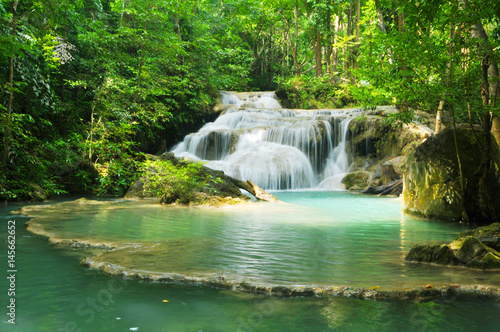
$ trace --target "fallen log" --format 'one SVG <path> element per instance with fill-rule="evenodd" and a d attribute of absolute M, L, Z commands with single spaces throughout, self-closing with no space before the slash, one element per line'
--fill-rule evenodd
<path fill-rule="evenodd" d="M 380 186 L 376 187 L 369 186 L 368 188 L 363 191 L 361 191 L 361 193 L 366 194 L 370 194 L 382 196 L 387 195 L 395 196 L 399 196 L 402 192 L 403 185 L 403 181 L 402 179 L 398 179 Z"/>
<path fill-rule="evenodd" d="M 232 178 L 228 176 L 229 179 L 235 180 L 234 184 L 240 188 L 244 190 L 245 190 L 251 194 L 256 198 L 260 200 L 272 202 L 276 202 L 278 201 L 276 197 L 268 193 L 261 188 L 255 184 L 250 180 L 244 181 L 242 181 Z"/>

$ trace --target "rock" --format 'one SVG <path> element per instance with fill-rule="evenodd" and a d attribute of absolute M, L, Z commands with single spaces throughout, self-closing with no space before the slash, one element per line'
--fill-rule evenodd
<path fill-rule="evenodd" d="M 349 124 L 349 143 L 347 147 L 348 153 L 356 157 L 376 158 L 378 160 L 382 160 L 391 157 L 405 155 L 416 146 L 430 136 L 430 131 L 425 127 L 417 125 L 412 123 L 401 127 L 394 127 L 386 121 L 385 117 L 381 116 L 365 115 L 353 119 Z"/>
<path fill-rule="evenodd" d="M 39 185 L 35 183 L 30 183 L 28 184 L 29 188 L 28 195 L 30 198 L 30 202 L 42 202 L 48 198 L 48 196 L 44 189 Z"/>
<path fill-rule="evenodd" d="M 245 181 L 247 182 L 239 182 L 239 187 L 244 189 L 250 193 L 255 197 L 260 200 L 262 200 L 272 202 L 276 202 L 278 201 L 276 197 L 268 193 L 254 183 L 250 180 Z"/>
<path fill-rule="evenodd" d="M 406 161 L 407 157 L 403 155 L 403 156 L 392 157 L 388 159 L 383 160 L 381 165 L 391 165 L 395 174 L 398 176 L 392 179 L 394 180 L 401 178 L 402 178 L 403 174 L 403 168 L 406 163 Z M 389 182 L 391 181 L 386 181 Z"/>
<path fill-rule="evenodd" d="M 449 221 L 457 221 L 461 219 L 462 211 L 462 202 L 459 170 L 452 128 L 446 128 L 437 135 L 432 136 L 419 146 L 413 152 L 408 155 L 404 176 L 403 205 L 403 211 L 408 214 L 420 217 Z M 488 223 L 492 221 L 482 215 L 480 205 L 480 196 L 477 191 L 477 179 L 474 174 L 478 168 L 481 158 L 480 151 L 474 137 L 482 133 L 474 134 L 469 126 L 457 126 L 457 143 L 459 148 L 463 174 L 466 181 L 464 206 L 471 222 L 482 223 Z M 500 152 L 497 146 L 492 144 L 492 168 L 496 173 L 491 177 L 489 185 L 491 189 L 490 193 L 496 210 L 496 215 L 500 215 L 500 186 Z"/>
<path fill-rule="evenodd" d="M 151 197 L 151 196 L 144 192 L 144 182 L 140 179 L 136 181 L 132 183 L 132 184 L 124 196 L 126 198 L 140 198 Z"/>
<path fill-rule="evenodd" d="M 500 223 L 493 223 L 486 226 L 479 227 L 473 230 L 465 231 L 459 234 L 457 239 L 462 239 L 468 236 L 473 236 L 479 240 L 486 245 L 500 252 Z"/>
<path fill-rule="evenodd" d="M 361 189 L 364 193 L 377 194 L 384 192 L 387 188 L 379 186 L 391 183 L 393 185 L 392 181 L 396 180 L 402 177 L 407 154 L 424 141 L 431 133 L 426 127 L 414 124 L 404 125 L 401 127 L 394 127 L 386 121 L 385 114 L 390 110 L 378 109 L 375 111 L 365 111 L 366 115 L 355 118 L 349 123 L 349 142 L 346 148 L 349 155 L 353 157 L 353 163 L 350 170 L 354 172 L 361 171 L 368 171 L 370 175 L 369 181 L 365 187 Z M 402 185 L 398 184 L 397 188 L 384 194 L 399 195 L 402 191 Z M 354 186 L 354 190 L 360 190 L 360 186 Z"/>
<path fill-rule="evenodd" d="M 459 260 L 467 266 L 477 268 L 487 269 L 492 268 L 500 268 L 500 253 L 497 251 L 487 246 L 478 239 L 472 236 L 468 236 L 463 239 L 458 241 L 462 241 L 462 244 L 460 248 L 455 254 Z"/>
<path fill-rule="evenodd" d="M 487 247 L 480 241 L 476 238 L 472 236 L 469 236 L 462 240 L 462 244 L 459 250 L 457 250 L 456 255 L 459 260 L 463 262 L 467 262 L 472 260 L 478 257 L 484 257 L 488 251 Z"/>
<path fill-rule="evenodd" d="M 500 269 L 500 253 L 494 249 L 487 246 L 477 238 L 471 235 L 463 237 L 463 232 L 457 239 L 449 244 L 436 245 L 416 244 L 405 257 L 405 261 L 432 263 L 443 265 L 460 265 L 473 268 L 486 269 Z M 479 231 L 475 229 L 472 233 Z"/>
<path fill-rule="evenodd" d="M 458 259 L 453 253 L 449 246 L 445 244 L 441 245 L 426 245 L 416 244 L 412 248 L 405 258 L 405 261 L 423 262 L 428 263 L 433 263 L 447 265 L 455 265 L 459 263 Z"/>
<path fill-rule="evenodd" d="M 346 189 L 349 190 L 357 191 L 364 190 L 368 185 L 370 181 L 370 173 L 366 171 L 357 171 L 359 172 L 355 172 L 347 174 L 341 181 L 341 183 L 345 185 Z"/>
<path fill-rule="evenodd" d="M 382 165 L 381 163 L 382 177 L 381 175 L 383 184 L 398 180 L 401 178 L 395 171 L 393 165 L 388 163 L 383 163 Z"/>

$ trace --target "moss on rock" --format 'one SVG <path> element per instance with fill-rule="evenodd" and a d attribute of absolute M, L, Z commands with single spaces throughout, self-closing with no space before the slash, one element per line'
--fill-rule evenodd
<path fill-rule="evenodd" d="M 461 219 L 462 211 L 462 204 L 461 185 L 453 132 L 452 128 L 447 128 L 440 133 L 429 138 L 408 155 L 404 176 L 403 205 L 403 211 L 408 214 L 420 217 L 449 221 L 457 221 Z M 457 131 L 457 143 L 460 153 L 462 169 L 466 182 L 464 206 L 471 222 L 483 223 L 492 222 L 482 218 L 477 188 L 477 180 L 475 175 L 481 159 L 481 153 L 476 142 L 476 136 L 481 133 L 474 134 L 470 126 L 458 126 Z M 495 144 L 492 148 L 492 160 L 496 174 L 492 178 L 489 185 L 493 188 L 492 197 L 497 214 L 500 215 L 500 190 L 495 189 L 500 187 L 499 181 L 500 177 L 500 154 Z"/>
<path fill-rule="evenodd" d="M 365 171 L 357 171 L 359 172 L 355 172 L 347 174 L 342 180 L 342 184 L 344 184 L 347 190 L 359 191 L 367 188 L 370 182 L 370 173 Z"/>
<path fill-rule="evenodd" d="M 473 236 L 480 240 L 484 244 L 500 252 L 500 223 L 493 223 L 486 226 L 479 227 L 473 230 L 464 231 L 458 235 L 457 242 L 459 239 L 463 239 L 468 236 Z"/>
<path fill-rule="evenodd" d="M 447 265 L 455 265 L 459 263 L 459 261 L 452 251 L 449 246 L 445 244 L 441 245 L 424 245 L 418 244 L 414 245 L 404 260 L 411 261 L 433 263 Z"/>
<path fill-rule="evenodd" d="M 494 249 L 487 246 L 477 238 L 471 235 L 462 237 L 462 232 L 457 239 L 449 244 L 435 245 L 417 244 L 412 248 L 405 258 L 406 261 L 432 263 L 444 265 L 460 265 L 473 268 L 486 269 L 500 269 L 500 253 Z M 478 230 L 473 230 L 472 233 Z"/>

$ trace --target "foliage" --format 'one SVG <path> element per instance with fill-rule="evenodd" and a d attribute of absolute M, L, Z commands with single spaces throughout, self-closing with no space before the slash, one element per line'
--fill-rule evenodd
<path fill-rule="evenodd" d="M 203 167 L 202 163 L 195 163 L 186 161 L 182 161 L 175 165 L 170 160 L 147 160 L 141 164 L 142 176 L 144 184 L 144 191 L 149 194 L 160 198 L 162 203 L 168 204 L 177 202 L 186 204 L 194 199 L 194 195 L 198 192 L 212 192 L 215 190 L 211 185 L 223 182 L 220 178 L 216 178 L 203 172 Z"/>
<path fill-rule="evenodd" d="M 486 56 L 491 63 L 498 63 L 500 6 L 484 0 L 471 2 L 435 1 L 342 0 L 336 1 L 258 0 L 190 1 L 183 2 L 152 0 L 8 1 L 0 1 L 0 138 L 5 148 L 0 172 L 1 199 L 30 199 L 36 186 L 49 195 L 69 191 L 121 195 L 132 180 L 137 168 L 135 161 L 141 153 L 156 153 L 164 144 L 169 147 L 205 122 L 213 120 L 212 108 L 219 90 L 276 90 L 285 106 L 303 108 L 335 108 L 355 105 L 372 106 L 391 103 L 402 111 L 391 119 L 394 123 L 413 121 L 413 110 L 434 112 L 442 99 L 457 121 L 477 123 L 489 112 L 499 115 L 498 101 L 483 104 L 481 91 L 482 79 L 481 62 Z M 488 40 L 472 37 L 471 27 L 479 22 L 484 26 Z M 497 83 L 499 79 L 489 76 L 489 84 Z"/>
<path fill-rule="evenodd" d="M 333 78 L 325 76 L 323 77 L 306 77 L 302 76 L 298 77 L 295 76 L 287 79 L 279 80 L 279 87 L 276 94 L 281 98 L 284 105 L 291 108 L 313 109 L 326 108 L 340 108 L 348 106 L 354 106 L 355 101 L 351 93 L 352 87 L 347 84 L 340 84 Z"/>

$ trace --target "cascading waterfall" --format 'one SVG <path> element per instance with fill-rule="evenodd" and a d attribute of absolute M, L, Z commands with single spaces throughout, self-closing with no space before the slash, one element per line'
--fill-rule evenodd
<path fill-rule="evenodd" d="M 172 151 L 177 156 L 207 162 L 206 166 L 223 171 L 230 176 L 244 180 L 251 180 L 263 188 L 271 190 L 313 188 L 318 186 L 327 189 L 342 189 L 341 178 L 348 171 L 349 163 L 346 148 L 348 125 L 356 111 L 334 110 L 298 110 L 282 109 L 273 92 L 243 93 L 221 92 L 221 100 L 228 108 L 213 122 L 207 124 L 197 132 L 186 136 Z"/>

